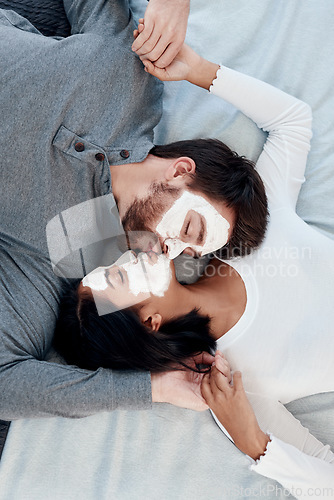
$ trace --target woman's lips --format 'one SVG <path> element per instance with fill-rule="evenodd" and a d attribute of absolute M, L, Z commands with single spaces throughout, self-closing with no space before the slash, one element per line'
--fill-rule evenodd
<path fill-rule="evenodd" d="M 158 255 L 152 250 L 148 252 L 147 253 L 148 257 L 151 265 L 155 264 L 158 260 Z"/>

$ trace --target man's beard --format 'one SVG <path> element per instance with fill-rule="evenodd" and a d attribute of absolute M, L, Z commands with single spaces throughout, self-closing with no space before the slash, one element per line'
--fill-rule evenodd
<path fill-rule="evenodd" d="M 170 187 L 162 181 L 161 183 L 152 183 L 149 190 L 149 195 L 143 199 L 136 198 L 130 206 L 122 219 L 122 223 L 123 227 L 126 232 L 133 231 L 148 231 L 155 232 L 156 225 L 161 219 L 163 215 L 169 208 L 172 203 L 177 197 L 180 191 L 180 188 Z"/>
<path fill-rule="evenodd" d="M 143 199 L 136 198 L 126 212 L 122 219 L 122 223 L 126 236 L 126 241 L 127 248 L 136 251 L 143 251 L 147 252 L 152 249 L 157 253 L 161 253 L 162 250 L 159 243 L 158 237 L 155 233 L 156 227 L 158 223 L 162 218 L 163 214 L 167 211 L 172 203 L 178 196 L 180 189 L 172 187 L 168 187 L 167 184 L 163 183 L 153 183 L 150 187 L 148 196 Z"/>

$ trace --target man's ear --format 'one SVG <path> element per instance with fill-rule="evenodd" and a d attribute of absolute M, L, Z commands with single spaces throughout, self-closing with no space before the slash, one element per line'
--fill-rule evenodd
<path fill-rule="evenodd" d="M 172 160 L 165 171 L 165 179 L 168 181 L 177 180 L 184 181 L 184 177 L 190 174 L 194 174 L 196 169 L 196 165 L 194 160 L 188 157 L 179 157 L 179 158 Z"/>
<path fill-rule="evenodd" d="M 154 331 L 158 331 L 161 325 L 162 320 L 162 316 L 158 313 L 154 313 L 146 318 L 146 319 L 142 321 L 144 325 L 150 328 Z"/>

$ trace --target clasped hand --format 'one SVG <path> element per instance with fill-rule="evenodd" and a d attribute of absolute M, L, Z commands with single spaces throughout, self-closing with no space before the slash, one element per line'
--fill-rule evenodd
<path fill-rule="evenodd" d="M 161 373 L 151 374 L 152 398 L 152 402 L 166 402 L 181 407 L 198 411 L 208 410 L 208 407 L 201 393 L 201 383 L 205 374 L 188 369 L 183 370 L 173 370 Z M 205 352 L 185 362 L 189 366 L 198 364 L 210 366 L 214 360 L 213 356 Z"/>
<path fill-rule="evenodd" d="M 188 80 L 193 69 L 198 66 L 201 57 L 196 53 L 187 45 L 183 44 L 173 58 L 170 63 L 165 66 L 158 66 L 156 61 L 152 61 L 145 56 L 138 54 L 144 66 L 146 71 L 162 81 L 173 81 Z M 134 30 L 134 38 L 137 40 L 144 29 L 144 19 L 139 19 L 138 29 Z"/>
<path fill-rule="evenodd" d="M 203 58 L 187 45 L 184 43 L 170 64 L 165 67 L 158 67 L 156 63 L 151 61 L 144 56 L 140 56 L 141 61 L 145 67 L 145 71 L 162 81 L 176 81 L 185 80 L 195 85 L 208 90 L 216 76 L 219 67 L 220 66 Z M 139 22 L 138 29 L 134 30 L 134 37 L 135 39 L 139 38 L 140 34 L 144 29 L 144 20 L 140 18 Z"/>
<path fill-rule="evenodd" d="M 233 375 L 233 382 L 229 363 L 220 351 L 216 351 L 215 360 L 209 374 L 204 375 L 201 387 L 203 397 L 207 404 L 212 410 L 220 422 L 231 436 L 235 444 L 240 450 L 254 459 L 258 459 L 264 452 L 268 444 L 269 438 L 260 428 L 253 410 L 249 402 L 245 391 L 243 385 L 241 372 L 236 371 Z"/>
<path fill-rule="evenodd" d="M 150 0 L 143 19 L 140 20 L 141 27 L 138 31 L 131 49 L 139 56 L 153 62 L 157 68 L 164 68 L 170 65 L 183 45 L 186 33 L 189 11 L 190 0 Z"/>
<path fill-rule="evenodd" d="M 176 370 L 151 375 L 152 385 L 152 402 L 165 402 L 185 408 L 200 411 L 210 408 L 233 439 L 234 443 L 240 450 L 254 459 L 258 459 L 264 452 L 270 439 L 260 428 L 243 386 L 241 372 L 234 372 L 232 381 L 232 373 L 228 362 L 221 352 L 217 351 L 214 357 L 207 353 L 203 353 L 187 363 L 211 365 L 210 371 L 206 373 L 200 373 L 189 370 Z"/>

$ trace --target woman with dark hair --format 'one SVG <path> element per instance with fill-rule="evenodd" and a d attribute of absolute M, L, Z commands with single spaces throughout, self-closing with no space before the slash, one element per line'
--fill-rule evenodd
<path fill-rule="evenodd" d="M 148 72 L 163 80 L 186 79 L 235 105 L 269 134 L 256 168 L 265 185 L 269 204 L 270 218 L 266 238 L 262 246 L 244 258 L 225 261 L 214 258 L 208 265 L 204 274 L 194 285 L 183 285 L 177 282 L 172 262 L 169 269 L 163 256 L 129 259 L 126 264 L 97 269 L 85 277 L 78 288 L 74 308 L 78 330 L 76 335 L 83 347 L 86 341 L 83 297 L 96 304 L 95 321 L 100 322 L 108 310 L 122 309 L 127 318 L 134 313 L 138 319 L 138 331 L 145 327 L 147 335 L 160 340 L 149 348 L 159 352 L 158 359 L 167 366 L 183 363 L 182 356 L 196 354 L 201 348 L 198 338 L 201 334 L 187 319 L 187 315 L 200 315 L 203 319 L 203 338 L 212 337 L 230 361 L 232 369 L 241 369 L 244 375 L 244 383 L 252 408 L 248 402 L 239 374 L 235 374 L 235 386 L 231 385 L 232 378 L 228 362 L 218 354 L 210 374 L 205 375 L 202 387 L 203 396 L 240 449 L 259 461 L 251 467 L 259 473 L 277 480 L 302 499 L 307 487 L 333 487 L 333 454 L 310 434 L 281 404 L 312 394 L 334 390 L 333 364 L 334 338 L 331 333 L 334 320 L 333 299 L 333 242 L 304 223 L 295 213 L 295 205 L 304 174 L 311 135 L 311 112 L 307 105 L 263 82 L 202 59 L 185 45 L 171 66 L 165 69 L 156 68 L 150 61 L 143 61 Z M 178 329 L 179 342 L 170 347 L 170 321 L 180 325 L 180 317 L 187 324 Z M 184 236 L 198 231 L 195 218 L 185 229 Z M 132 347 L 125 342 L 122 346 L 125 357 Z M 145 358 L 146 370 L 157 362 Z M 144 269 L 142 280 L 134 269 Z M 107 329 L 104 334 L 113 336 L 114 332 Z M 90 344 L 85 344 L 88 358 Z M 302 494 L 296 493 L 296 487 L 301 488 Z M 127 338 L 126 326 L 122 334 Z M 265 433 L 269 430 L 273 433 L 270 437 Z"/>
<path fill-rule="evenodd" d="M 142 323 L 133 308 L 115 310 L 102 315 L 98 314 L 95 300 L 99 301 L 99 306 L 103 306 L 101 299 L 94 299 L 91 293 L 83 290 L 81 284 L 77 280 L 64 289 L 59 316 L 56 328 L 54 344 L 56 348 L 69 364 L 73 364 L 83 368 L 94 370 L 99 368 L 148 370 L 154 373 L 166 371 L 166 368 L 176 368 L 189 367 L 189 358 L 203 352 L 214 352 L 216 345 L 214 338 L 210 334 L 209 317 L 200 315 L 195 308 L 183 316 L 167 321 L 158 329 L 156 325 L 150 326 Z M 121 274 L 126 278 L 126 272 L 122 269 Z M 110 307 L 111 303 L 105 303 L 106 307 Z"/>

